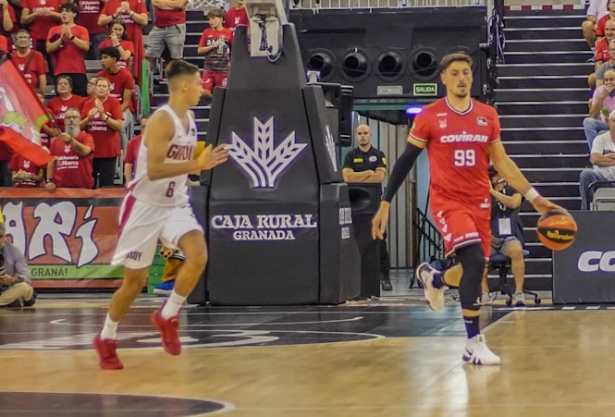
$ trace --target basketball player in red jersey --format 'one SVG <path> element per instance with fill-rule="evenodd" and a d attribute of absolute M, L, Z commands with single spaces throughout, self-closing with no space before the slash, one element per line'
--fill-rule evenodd
<path fill-rule="evenodd" d="M 540 196 L 525 178 L 516 165 L 507 155 L 500 140 L 500 126 L 496 109 L 474 100 L 470 96 L 472 82 L 471 57 L 463 53 L 454 53 L 443 57 L 441 64 L 441 79 L 446 89 L 446 97 L 426 106 L 416 118 L 409 134 L 407 148 L 397 161 L 391 174 L 379 209 L 372 222 L 372 233 L 374 238 L 382 239 L 387 225 L 391 200 L 406 177 L 423 148 L 427 148 L 430 166 L 431 183 L 430 188 L 431 197 L 430 210 L 444 241 L 447 257 L 454 254 L 460 263 L 442 274 L 425 262 L 418 267 L 416 273 L 424 288 L 426 298 L 431 308 L 436 311 L 442 310 L 444 305 L 444 290 L 448 287 L 458 287 L 463 315 L 468 338 L 463 360 L 468 363 L 479 365 L 500 365 L 500 358 L 488 349 L 479 327 L 480 306 L 477 302 L 482 275 L 490 252 L 491 237 L 490 224 L 490 192 L 488 174 L 489 159 L 512 187 L 524 194 L 538 212 L 544 213 L 552 209 L 563 209 Z"/>
<path fill-rule="evenodd" d="M 197 131 L 194 115 L 189 108 L 198 104 L 202 93 L 199 68 L 182 60 L 174 60 L 166 68 L 169 90 L 169 102 L 157 110 L 148 121 L 138 153 L 135 177 L 128 186 L 129 192 L 123 202 L 120 213 L 119 237 L 112 264 L 125 266 L 124 279 L 122 285 L 114 295 L 102 330 L 94 339 L 94 345 L 99 357 L 99 366 L 103 369 L 122 369 L 123 365 L 116 354 L 116 330 L 119 322 L 126 314 L 146 282 L 148 269 L 152 262 L 159 239 L 165 246 L 183 251 L 185 261 L 178 275 L 171 295 L 151 317 L 152 324 L 160 331 L 164 350 L 171 355 L 180 355 L 181 344 L 177 334 L 179 309 L 194 287 L 204 268 L 207 260 L 207 250 L 202 227 L 196 219 L 189 202 L 187 187 L 188 174 L 210 169 L 228 160 L 228 153 L 222 144 L 214 149 L 209 145 L 197 157 L 193 157 L 197 142 Z"/>

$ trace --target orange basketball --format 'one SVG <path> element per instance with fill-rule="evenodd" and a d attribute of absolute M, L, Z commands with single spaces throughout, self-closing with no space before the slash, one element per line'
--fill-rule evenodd
<path fill-rule="evenodd" d="M 565 249 L 573 243 L 578 229 L 577 224 L 573 217 L 568 213 L 562 210 L 550 210 L 539 218 L 537 225 L 537 234 L 539 239 L 545 247 L 556 251 Z"/>

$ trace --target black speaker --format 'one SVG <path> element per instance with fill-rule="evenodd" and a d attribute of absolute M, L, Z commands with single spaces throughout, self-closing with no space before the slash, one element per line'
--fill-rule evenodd
<path fill-rule="evenodd" d="M 371 228 L 371 222 L 373 217 L 377 211 L 381 200 L 382 190 L 381 184 L 377 183 L 348 183 L 349 191 L 349 197 L 352 214 L 353 229 L 355 237 L 361 257 L 361 298 L 368 298 L 373 296 L 380 297 L 380 242 L 372 239 Z"/>
<path fill-rule="evenodd" d="M 358 13 L 353 10 L 322 10 L 317 14 L 304 10 L 292 10 L 290 18 L 297 26 L 304 65 L 307 70 L 320 71 L 320 82 L 347 84 L 355 86 L 354 99 L 403 97 L 407 98 L 442 97 L 445 92 L 440 80 L 440 61 L 446 55 L 453 52 L 466 52 L 473 58 L 474 81 L 471 93 L 473 97 L 481 97 L 482 85 L 486 82 L 485 71 L 478 70 L 486 65 L 486 57 L 478 45 L 487 41 L 487 24 L 483 7 L 457 7 L 448 9 L 410 8 L 374 10 L 369 13 Z"/>

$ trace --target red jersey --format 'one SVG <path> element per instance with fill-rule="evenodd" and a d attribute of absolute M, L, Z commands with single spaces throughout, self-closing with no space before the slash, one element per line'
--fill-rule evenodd
<path fill-rule="evenodd" d="M 608 42 L 607 38 L 603 38 L 598 42 L 596 43 L 595 48 L 595 61 L 602 61 L 603 63 L 609 61 L 611 57 L 608 51 Z"/>
<path fill-rule="evenodd" d="M 249 25 L 249 19 L 247 13 L 247 8 L 238 9 L 232 6 L 226 13 L 226 17 L 224 23 L 224 27 L 234 30 L 238 25 Z"/>
<path fill-rule="evenodd" d="M 99 71 L 96 75 L 98 77 L 104 77 L 108 79 L 110 83 L 110 97 L 117 99 L 121 104 L 123 101 L 124 89 L 133 90 L 135 86 L 134 79 L 131 73 L 124 69 L 120 69 L 117 73 L 111 74 L 106 70 Z"/>
<path fill-rule="evenodd" d="M 123 49 L 131 52 L 131 56 L 134 60 L 135 51 L 133 42 L 126 40 L 120 40 L 120 44 Z M 124 60 L 120 59 L 117 63 L 118 67 L 125 69 L 129 71 L 131 70 L 129 66 L 128 60 Z M 106 39 L 99 44 L 99 49 L 106 47 L 113 47 L 113 43 L 110 39 Z"/>
<path fill-rule="evenodd" d="M 12 172 L 17 172 L 21 170 L 29 173 L 38 174 L 42 167 L 36 165 L 31 161 L 18 154 L 14 154 L 11 159 L 9 163 L 9 170 Z M 14 183 L 14 187 L 21 188 L 26 188 L 41 187 L 41 181 L 26 180 L 26 181 Z"/>
<path fill-rule="evenodd" d="M 9 17 L 12 23 L 13 23 L 13 27 L 11 31 L 5 31 L 2 24 L 0 24 L 0 35 L 9 36 L 11 35 L 9 34 L 18 31 L 18 27 L 15 12 L 13 8 L 10 4 L 10 3 L 2 7 L 0 4 L 0 17 L 2 17 L 3 19 L 4 13 L 4 8 L 7 8 L 8 10 Z"/>
<path fill-rule="evenodd" d="M 37 40 L 46 40 L 49 30 L 62 22 L 58 19 L 51 16 L 36 16 L 30 25 L 29 30 L 34 45 Z M 38 10 L 47 10 L 59 13 L 59 7 L 61 4 L 60 0 L 23 0 L 22 7 L 32 13 Z"/>
<path fill-rule="evenodd" d="M 54 67 L 54 75 L 65 74 L 86 74 L 85 57 L 85 51 L 77 47 L 73 41 L 65 38 L 57 51 L 51 54 Z M 76 25 L 70 28 L 72 34 L 78 39 L 89 42 L 89 35 L 86 28 L 80 25 Z M 55 26 L 49 30 L 48 37 L 48 41 L 58 37 L 62 36 L 62 26 Z"/>
<path fill-rule="evenodd" d="M 203 32 L 199 42 L 198 47 L 204 47 L 213 45 L 221 39 L 223 41 L 222 45 L 209 51 L 209 52 L 205 54 L 204 65 L 204 70 L 210 72 L 220 72 L 224 73 L 229 71 L 230 57 L 230 49 L 232 44 L 233 34 L 232 30 L 227 28 L 221 28 L 219 31 L 212 28 L 206 28 Z"/>
<path fill-rule="evenodd" d="M 6 37 L 2 35 L 0 35 L 0 51 L 5 52 L 9 51 L 8 50 L 8 42 Z"/>
<path fill-rule="evenodd" d="M 64 113 L 68 108 L 73 107 L 77 108 L 81 110 L 83 103 L 86 98 L 73 94 L 72 94 L 69 99 L 65 100 L 58 96 L 54 97 L 48 101 L 48 108 L 50 113 L 59 128 L 63 133 L 64 129 Z"/>
<path fill-rule="evenodd" d="M 116 157 L 121 155 L 120 144 L 120 133 L 112 129 L 107 122 L 103 121 L 101 115 L 97 114 L 89 121 L 86 127 L 87 132 L 91 134 L 94 139 L 96 150 L 95 158 L 109 158 Z M 109 97 L 103 102 L 103 108 L 106 115 L 118 120 L 123 120 L 123 113 L 119 101 L 113 98 Z M 81 116 L 82 120 L 86 118 L 89 111 L 95 107 L 95 99 L 87 99 L 82 108 Z"/>
<path fill-rule="evenodd" d="M 80 0 L 76 2 L 79 10 L 78 20 L 77 23 L 87 29 L 90 35 L 106 33 L 106 27 L 98 25 L 98 20 L 103 7 L 103 1 L 99 0 Z"/>
<path fill-rule="evenodd" d="M 185 8 L 179 9 L 169 10 L 165 10 L 154 7 L 154 25 L 161 28 L 170 26 L 179 25 L 186 23 L 186 12 Z"/>
<path fill-rule="evenodd" d="M 431 182 L 430 187 L 433 205 L 443 201 L 454 200 L 462 204 L 469 205 L 476 203 L 482 207 L 485 202 L 490 208 L 490 192 L 488 174 L 489 156 L 488 145 L 500 140 L 500 126 L 496 109 L 472 99 L 469 109 L 461 113 L 451 107 L 445 97 L 423 108 L 422 113 L 416 116 L 410 135 L 418 141 L 426 143 L 430 167 Z"/>
<path fill-rule="evenodd" d="M 51 155 L 55 157 L 54 178 L 56 187 L 81 188 L 91 189 L 94 185 L 93 174 L 93 165 L 92 161 L 95 145 L 92 136 L 84 132 L 80 132 L 76 139 L 80 143 L 91 148 L 92 152 L 86 156 L 82 156 L 76 152 L 72 145 L 64 143 L 59 137 L 53 139 L 50 151 Z"/>
<path fill-rule="evenodd" d="M 124 163 L 133 165 L 132 169 L 133 177 L 136 171 L 136 166 L 138 158 L 138 153 L 139 149 L 142 139 L 142 135 L 139 135 L 130 140 L 127 146 L 126 154 L 124 159 Z M 127 180 L 132 180 L 132 177 Z"/>
<path fill-rule="evenodd" d="M 20 57 L 16 51 L 11 54 L 11 59 L 17 68 L 23 73 L 26 80 L 31 87 L 35 90 L 39 88 L 39 76 L 47 74 L 48 70 L 47 64 L 42 54 L 38 51 L 34 50 L 30 50 L 28 54 L 22 57 Z"/>

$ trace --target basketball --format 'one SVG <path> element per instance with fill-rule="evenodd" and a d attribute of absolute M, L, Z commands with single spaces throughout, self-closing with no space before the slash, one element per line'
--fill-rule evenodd
<path fill-rule="evenodd" d="M 537 225 L 537 234 L 539 239 L 545 247 L 556 251 L 568 248 L 574 241 L 578 229 L 576 222 L 570 214 L 561 210 L 550 210 L 539 218 Z"/>

